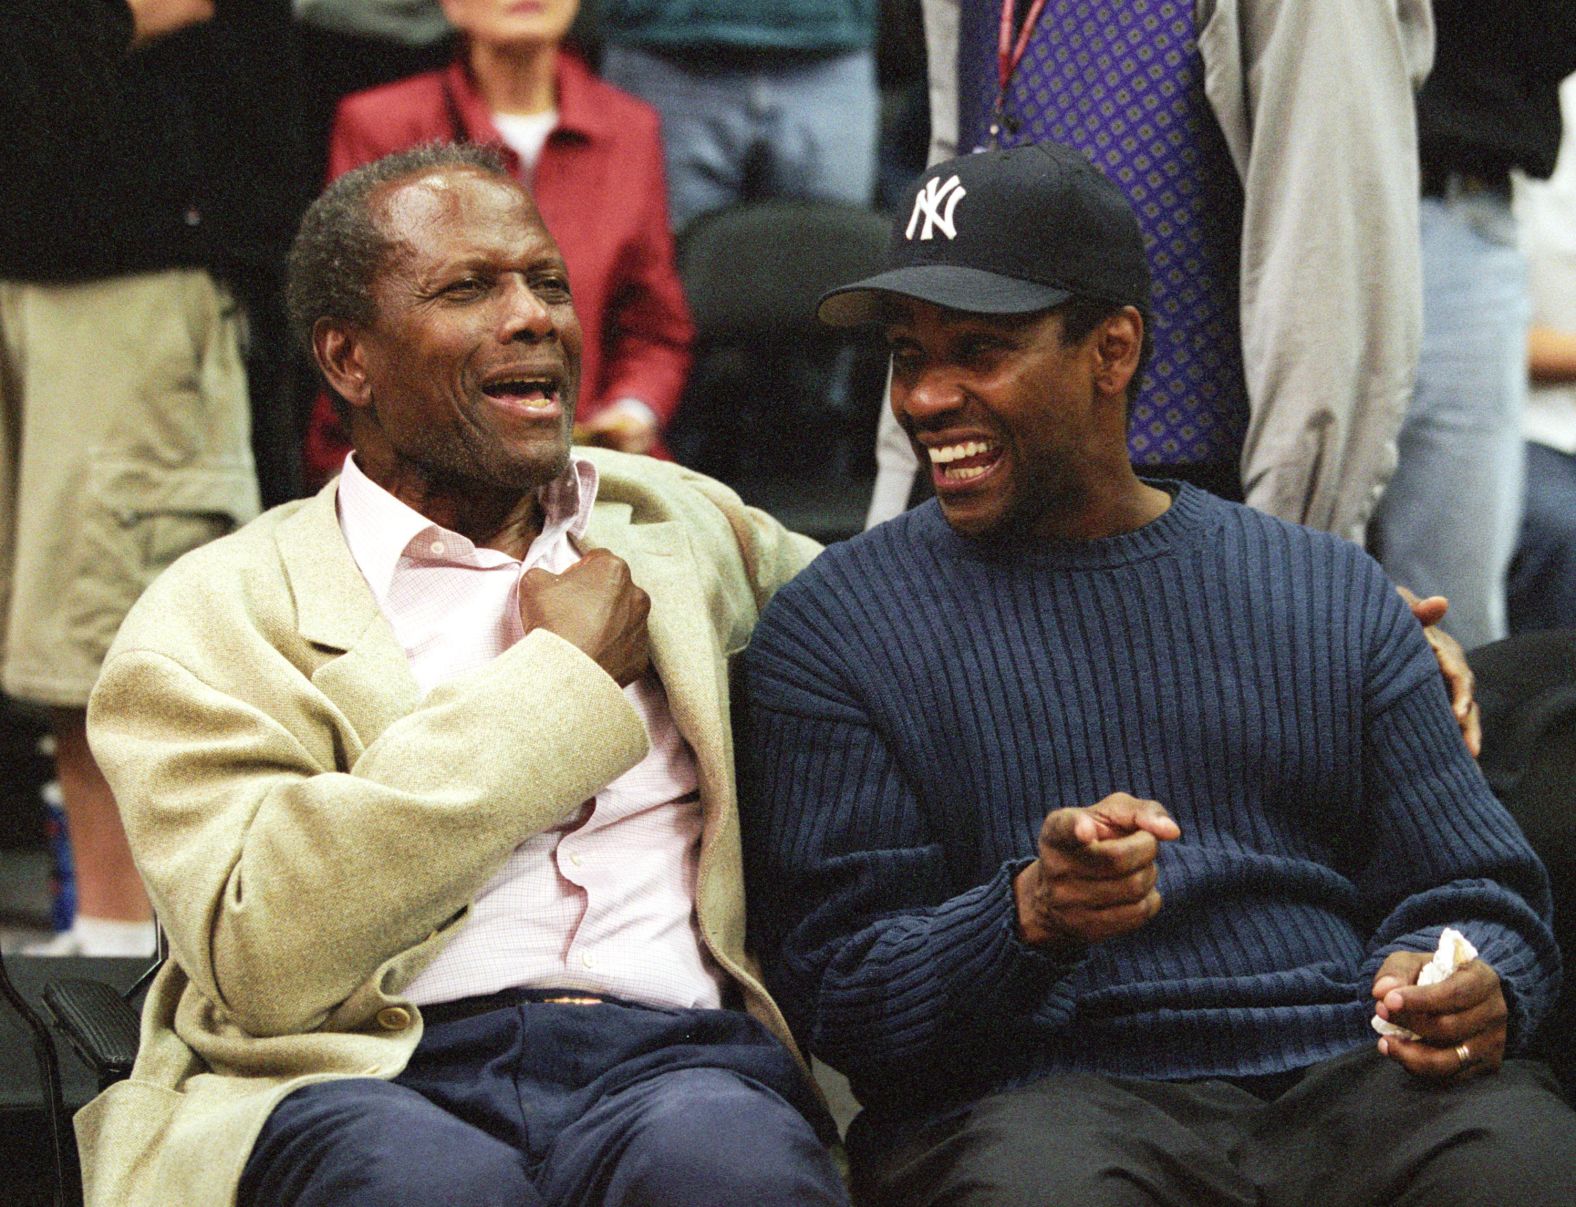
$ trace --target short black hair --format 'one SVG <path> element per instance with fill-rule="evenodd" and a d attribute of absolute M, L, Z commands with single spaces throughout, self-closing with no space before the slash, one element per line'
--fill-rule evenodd
<path fill-rule="evenodd" d="M 1061 316 L 1061 342 L 1064 347 L 1080 343 L 1103 321 L 1131 304 L 1118 302 L 1081 295 L 1076 295 L 1050 310 Z M 1152 317 L 1145 309 L 1139 308 L 1142 325 L 1142 339 L 1138 363 L 1128 387 L 1129 402 L 1136 397 L 1145 370 L 1153 354 Z"/>
<path fill-rule="evenodd" d="M 508 180 L 513 179 L 499 152 L 490 146 L 436 142 L 397 152 L 348 172 L 330 183 L 305 213 L 287 259 L 286 304 L 292 330 L 311 358 L 313 326 L 323 317 L 364 325 L 376 318 L 371 286 L 394 246 L 375 218 L 370 197 L 382 186 L 429 171 L 447 168 L 469 168 Z"/>

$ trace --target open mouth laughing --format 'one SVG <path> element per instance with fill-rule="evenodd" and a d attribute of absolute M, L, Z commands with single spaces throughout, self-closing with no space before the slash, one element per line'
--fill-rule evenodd
<path fill-rule="evenodd" d="M 562 397 L 562 380 L 560 374 L 538 370 L 508 370 L 492 374 L 481 386 L 481 392 L 489 398 L 510 408 L 546 416 L 560 412 Z"/>
<path fill-rule="evenodd" d="M 1001 448 L 997 442 L 989 440 L 967 440 L 926 448 L 931 463 L 933 479 L 938 488 L 970 482 L 988 472 L 1001 457 Z"/>

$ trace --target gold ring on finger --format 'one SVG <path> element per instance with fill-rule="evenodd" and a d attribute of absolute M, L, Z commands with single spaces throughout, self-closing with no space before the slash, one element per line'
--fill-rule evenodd
<path fill-rule="evenodd" d="M 1472 1056 L 1466 1044 L 1462 1043 L 1457 1045 L 1454 1050 L 1458 1058 L 1460 1069 L 1463 1069 L 1472 1063 Z"/>

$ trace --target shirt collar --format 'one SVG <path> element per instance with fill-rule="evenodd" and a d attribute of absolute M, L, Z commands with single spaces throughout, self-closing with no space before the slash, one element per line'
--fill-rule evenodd
<path fill-rule="evenodd" d="M 595 78 L 589 67 L 575 54 L 560 50 L 557 65 L 557 83 L 559 120 L 557 131 L 575 134 L 590 139 L 606 136 L 616 132 L 616 122 L 611 121 L 592 93 L 595 86 Z"/>
<path fill-rule="evenodd" d="M 543 528 L 522 562 L 496 550 L 478 549 L 469 539 L 430 520 L 376 483 L 360 470 L 352 453 L 345 459 L 336 499 L 340 526 L 353 558 L 381 605 L 385 600 L 402 556 L 419 561 L 463 562 L 481 567 L 533 563 L 560 539 L 579 540 L 589 523 L 598 488 L 597 468 L 585 458 L 572 456 L 564 472 L 537 492 L 544 514 Z M 441 553 L 433 550 L 434 541 L 441 546 Z"/>
<path fill-rule="evenodd" d="M 558 121 L 550 139 L 565 135 L 587 139 L 606 137 L 616 133 L 616 119 L 608 119 L 594 94 L 596 83 L 590 68 L 575 54 L 561 49 L 555 61 Z M 463 52 L 444 70 L 445 87 L 453 101 L 460 128 L 454 132 L 457 139 L 501 146 L 513 169 L 519 167 L 512 152 L 501 140 L 486 102 L 476 85 Z"/>

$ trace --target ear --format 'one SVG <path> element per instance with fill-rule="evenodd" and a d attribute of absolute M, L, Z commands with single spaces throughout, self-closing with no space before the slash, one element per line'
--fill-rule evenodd
<path fill-rule="evenodd" d="M 1095 384 L 1103 394 L 1113 397 L 1124 397 L 1137 371 L 1142 348 L 1144 329 L 1142 316 L 1135 306 L 1125 306 L 1102 321 L 1093 334 L 1095 357 Z"/>
<path fill-rule="evenodd" d="M 312 345 L 316 360 L 323 374 L 335 391 L 353 406 L 360 407 L 371 404 L 361 332 L 355 327 L 340 320 L 324 318 L 317 321 L 312 330 Z"/>

